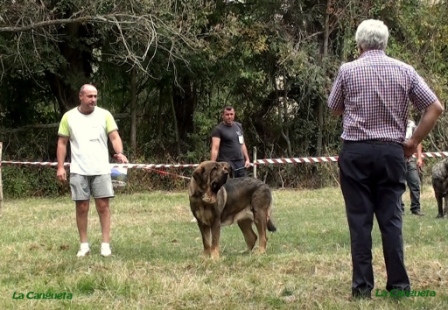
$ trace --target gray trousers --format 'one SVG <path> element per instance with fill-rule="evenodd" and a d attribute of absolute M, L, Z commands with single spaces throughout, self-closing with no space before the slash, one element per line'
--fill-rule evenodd
<path fill-rule="evenodd" d="M 420 201 L 420 195 L 421 189 L 419 173 L 417 165 L 415 160 L 411 158 L 411 160 L 406 162 L 406 179 L 407 185 L 409 189 L 411 202 L 410 209 L 413 212 L 421 210 Z M 405 210 L 405 206 L 403 202 L 401 202 L 401 208 L 404 213 Z"/>

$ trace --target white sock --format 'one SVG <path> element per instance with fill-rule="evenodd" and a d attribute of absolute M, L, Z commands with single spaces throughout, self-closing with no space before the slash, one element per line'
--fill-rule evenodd
<path fill-rule="evenodd" d="M 109 248 L 110 247 L 110 243 L 103 243 L 105 242 L 101 243 L 101 247 L 105 247 Z"/>
<path fill-rule="evenodd" d="M 89 243 L 88 242 L 85 242 L 81 243 L 80 247 L 83 249 L 88 249 L 89 247 Z"/>

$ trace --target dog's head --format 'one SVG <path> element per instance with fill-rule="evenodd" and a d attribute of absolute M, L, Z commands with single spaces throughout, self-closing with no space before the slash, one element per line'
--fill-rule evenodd
<path fill-rule="evenodd" d="M 440 161 L 433 166 L 432 173 L 432 177 L 433 179 L 437 179 L 444 180 L 448 178 L 448 160 L 446 157 L 444 160 Z"/>
<path fill-rule="evenodd" d="M 232 175 L 231 167 L 228 163 L 224 162 L 205 161 L 200 164 L 194 171 L 192 177 L 196 185 L 196 190 L 197 190 L 203 193 L 209 191 L 217 193 L 220 188 L 226 183 L 228 178 L 233 176 Z"/>

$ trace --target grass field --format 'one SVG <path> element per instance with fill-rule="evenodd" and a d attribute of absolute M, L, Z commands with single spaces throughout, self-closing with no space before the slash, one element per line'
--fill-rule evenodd
<path fill-rule="evenodd" d="M 422 201 L 425 217 L 417 217 L 410 214 L 408 205 L 404 219 L 405 260 L 414 290 L 435 292 L 436 297 L 414 297 L 395 299 L 375 296 L 369 301 L 350 301 L 351 263 L 348 231 L 342 197 L 338 188 L 329 188 L 318 190 L 274 191 L 275 207 L 273 215 L 279 232 L 269 235 L 267 254 L 261 256 L 244 253 L 245 243 L 237 226 L 225 227 L 221 235 L 221 257 L 217 262 L 201 258 L 202 245 L 198 229 L 191 216 L 186 192 L 157 192 L 129 195 L 118 195 L 112 202 L 112 257 L 103 258 L 99 255 L 100 233 L 98 217 L 94 208 L 90 209 L 89 234 L 92 254 L 84 258 L 77 258 L 78 238 L 74 215 L 74 205 L 69 198 L 8 200 L 4 201 L 0 227 L 0 309 L 445 309 L 448 302 L 448 219 L 435 219 L 436 207 L 431 188 L 425 186 Z M 374 264 L 376 289 L 383 290 L 385 286 L 385 271 L 378 227 L 374 226 Z M 29 299 L 36 294 L 59 294 L 72 299 Z M 409 197 L 405 194 L 405 201 L 409 206 Z"/>

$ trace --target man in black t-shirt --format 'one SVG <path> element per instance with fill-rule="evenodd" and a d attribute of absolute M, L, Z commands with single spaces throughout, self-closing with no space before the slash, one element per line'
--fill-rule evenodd
<path fill-rule="evenodd" d="M 234 121 L 235 115 L 234 107 L 226 106 L 224 109 L 222 114 L 223 122 L 217 125 L 214 129 L 212 133 L 211 161 L 222 161 L 227 162 L 232 166 L 234 173 L 234 177 L 241 177 L 246 176 L 246 168 L 250 167 L 250 161 L 247 149 L 244 141 L 243 130 L 241 124 Z"/>

